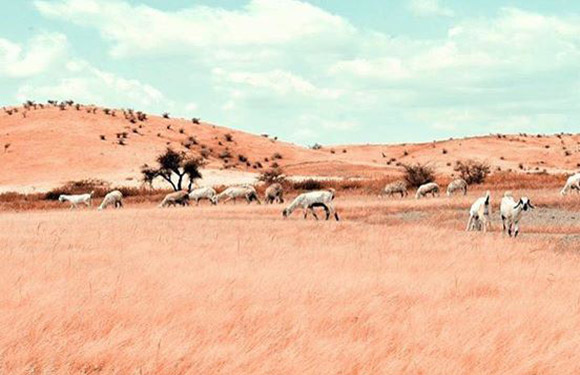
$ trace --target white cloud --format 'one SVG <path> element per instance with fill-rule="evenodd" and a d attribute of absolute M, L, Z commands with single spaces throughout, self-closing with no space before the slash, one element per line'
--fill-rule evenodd
<path fill-rule="evenodd" d="M 222 69 L 214 69 L 213 74 L 217 81 L 230 83 L 248 86 L 252 88 L 265 89 L 273 93 L 284 96 L 295 94 L 321 99 L 335 99 L 341 96 L 341 90 L 318 88 L 312 83 L 302 77 L 296 75 L 289 72 L 278 70 L 257 73 L 247 72 L 227 72 Z"/>
<path fill-rule="evenodd" d="M 23 78 L 38 75 L 44 73 L 53 68 L 66 57 L 68 48 L 66 36 L 56 33 L 43 33 L 36 36 L 30 40 L 25 48 L 20 45 L 5 39 L 0 38 L 0 77 Z"/>
<path fill-rule="evenodd" d="M 438 16 L 453 17 L 455 12 L 451 9 L 440 4 L 440 0 L 410 0 L 409 5 L 410 10 L 415 14 L 421 16 Z"/>
<path fill-rule="evenodd" d="M 219 53 L 221 48 L 227 47 L 234 48 L 252 45 L 285 45 L 294 41 L 317 40 L 321 38 L 336 39 L 354 32 L 354 28 L 342 18 L 330 14 L 310 4 L 294 0 L 252 0 L 242 10 L 234 11 L 203 6 L 197 6 L 173 12 L 165 12 L 144 5 L 134 6 L 125 1 L 98 0 L 63 0 L 58 2 L 39 0 L 34 3 L 37 9 L 45 16 L 67 20 L 80 25 L 97 28 L 103 37 L 115 43 L 112 52 L 115 57 L 154 52 L 186 53 L 189 48 L 211 48 Z"/>
<path fill-rule="evenodd" d="M 122 78 L 112 73 L 103 71 L 82 60 L 72 60 L 67 63 L 64 70 L 55 77 L 48 77 L 41 83 L 22 85 L 15 96 L 17 100 L 22 101 L 30 99 L 39 100 L 64 100 L 73 99 L 78 102 L 114 106 L 131 107 L 135 106 L 148 107 L 167 102 L 162 93 L 153 87 L 135 80 Z"/>

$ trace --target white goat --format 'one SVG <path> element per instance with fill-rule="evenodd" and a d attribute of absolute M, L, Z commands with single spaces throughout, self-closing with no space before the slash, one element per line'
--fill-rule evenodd
<path fill-rule="evenodd" d="M 501 201 L 500 210 L 503 227 L 503 232 L 507 232 L 511 238 L 513 232 L 515 237 L 517 237 L 519 230 L 519 222 L 522 215 L 522 211 L 535 208 L 528 197 L 521 197 L 517 203 L 516 202 L 511 192 L 507 191 Z"/>
<path fill-rule="evenodd" d="M 472 205 L 470 209 L 470 214 L 467 226 L 466 231 L 478 230 L 482 230 L 487 233 L 488 227 L 491 228 L 491 221 L 490 217 L 491 213 L 491 208 L 490 193 L 491 192 L 487 191 L 485 196 L 477 199 Z"/>
<path fill-rule="evenodd" d="M 283 194 L 283 188 L 281 184 L 279 183 L 275 183 L 271 185 L 265 190 L 265 200 L 266 204 L 271 203 L 284 203 Z"/>
<path fill-rule="evenodd" d="M 94 193 L 94 191 L 89 192 L 91 193 L 76 195 L 67 195 L 63 194 L 59 196 L 59 202 L 63 202 L 67 201 L 71 203 L 71 205 L 70 209 L 77 208 L 78 208 L 78 204 L 84 204 L 88 207 L 90 207 L 92 202 L 92 197 Z"/>
<path fill-rule="evenodd" d="M 396 181 L 386 185 L 382 192 L 379 196 L 380 197 L 383 195 L 388 195 L 392 197 L 394 194 L 399 193 L 401 196 L 401 198 L 408 195 L 407 184 L 405 181 Z"/>
<path fill-rule="evenodd" d="M 217 194 L 215 190 L 211 187 L 203 187 L 192 190 L 189 194 L 189 199 L 191 200 L 195 200 L 197 206 L 199 204 L 199 200 L 204 199 L 208 199 L 212 204 L 216 204 L 216 198 Z"/>
<path fill-rule="evenodd" d="M 570 189 L 571 190 L 576 189 L 578 193 L 579 191 L 580 193 L 580 173 L 576 173 L 568 178 L 566 183 L 564 187 L 560 192 L 562 196 L 566 195 Z"/>
<path fill-rule="evenodd" d="M 457 191 L 462 191 L 464 196 L 465 195 L 467 194 L 468 185 L 466 181 L 462 178 L 458 178 L 454 180 L 448 185 L 446 193 L 448 197 L 449 196 L 450 196 Z"/>
<path fill-rule="evenodd" d="M 123 201 L 122 203 L 123 195 L 119 190 L 114 190 L 105 195 L 105 196 L 101 204 L 98 208 L 98 210 L 102 210 L 106 208 L 111 205 L 112 205 L 116 208 L 124 207 L 123 206 Z"/>
<path fill-rule="evenodd" d="M 235 202 L 237 198 L 245 198 L 249 205 L 254 199 L 258 204 L 262 204 L 258 197 L 256 190 L 253 186 L 249 185 L 243 185 L 241 186 L 234 186 L 226 188 L 225 190 L 216 196 L 215 201 L 216 205 L 221 199 L 225 198 L 223 202 L 227 202 L 231 200 Z"/>
<path fill-rule="evenodd" d="M 314 207 L 323 207 L 326 212 L 326 221 L 330 218 L 331 214 L 335 216 L 336 221 L 339 221 L 339 217 L 334 207 L 333 202 L 335 194 L 335 190 L 325 190 L 321 191 L 314 191 L 301 194 L 297 197 L 294 200 L 288 207 L 283 210 L 283 217 L 288 217 L 299 207 L 303 209 L 304 215 L 304 219 L 306 219 L 309 211 L 318 221 L 318 217 L 314 211 Z"/>
<path fill-rule="evenodd" d="M 427 183 L 420 186 L 417 191 L 415 197 L 416 199 L 420 199 L 420 198 L 425 196 L 430 193 L 431 193 L 433 197 L 440 194 L 439 193 L 440 189 L 439 185 L 433 182 L 429 183 Z"/>
<path fill-rule="evenodd" d="M 189 204 L 189 193 L 186 191 L 178 191 L 176 192 L 170 193 L 166 195 L 162 202 L 160 203 L 159 207 L 163 207 L 174 206 L 178 204 L 185 206 Z"/>

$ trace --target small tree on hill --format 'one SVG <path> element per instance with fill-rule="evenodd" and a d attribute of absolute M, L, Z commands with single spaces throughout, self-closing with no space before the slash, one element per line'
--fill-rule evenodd
<path fill-rule="evenodd" d="M 184 153 L 179 153 L 169 148 L 165 152 L 157 157 L 157 167 L 151 167 L 146 164 L 142 166 L 141 171 L 143 181 L 151 185 L 156 177 L 160 177 L 167 181 L 172 187 L 176 191 L 182 190 L 184 181 L 187 176 L 188 185 L 186 189 L 191 190 L 194 181 L 202 177 L 199 169 L 202 165 L 202 161 L 198 159 L 187 159 Z"/>
<path fill-rule="evenodd" d="M 434 171 L 432 167 L 426 165 L 418 164 L 413 165 L 402 165 L 405 170 L 405 174 L 404 178 L 408 185 L 411 187 L 417 188 L 422 185 L 426 183 L 432 182 L 435 180 Z"/>
<path fill-rule="evenodd" d="M 490 167 L 488 164 L 471 160 L 466 161 L 457 161 L 454 170 L 458 172 L 461 178 L 462 178 L 469 184 L 480 184 L 484 182 L 487 176 L 490 172 Z"/>

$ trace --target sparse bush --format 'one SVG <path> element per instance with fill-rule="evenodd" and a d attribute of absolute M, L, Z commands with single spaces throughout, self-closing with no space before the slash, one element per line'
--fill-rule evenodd
<path fill-rule="evenodd" d="M 206 148 L 202 148 L 200 152 L 201 156 L 206 159 L 211 155 L 211 152 Z"/>
<path fill-rule="evenodd" d="M 447 154 L 448 153 L 447 149 L 443 148 L 442 150 L 442 154 Z"/>
<path fill-rule="evenodd" d="M 432 167 L 425 165 L 420 164 L 410 165 L 406 165 L 404 164 L 402 165 L 405 170 L 405 174 L 404 178 L 408 185 L 408 186 L 416 188 L 426 183 L 432 182 L 435 180 L 434 171 Z"/>
<path fill-rule="evenodd" d="M 347 151 L 348 150 L 344 149 L 343 148 L 342 153 L 347 153 Z"/>
<path fill-rule="evenodd" d="M 298 190 L 320 190 L 324 188 L 323 184 L 321 181 L 312 179 L 306 179 L 306 180 L 295 182 L 293 184 L 293 189 Z"/>
<path fill-rule="evenodd" d="M 170 114 L 166 112 L 162 114 L 162 117 L 165 119 L 170 119 Z"/>
<path fill-rule="evenodd" d="M 219 154 L 219 158 L 224 159 L 228 159 L 232 157 L 231 153 L 230 151 L 226 149 Z"/>
<path fill-rule="evenodd" d="M 283 159 L 283 156 L 278 152 L 277 152 L 273 154 L 271 158 L 273 159 L 271 160 L 282 159 Z"/>
<path fill-rule="evenodd" d="M 110 189 L 110 185 L 105 181 L 98 179 L 85 179 L 87 180 L 71 181 L 67 183 L 61 187 L 54 189 L 48 192 L 44 195 L 44 200 L 57 200 L 61 194 L 82 194 L 87 193 L 91 191 L 95 191 L 95 195 L 98 196 L 104 195 Z"/>
<path fill-rule="evenodd" d="M 311 149 L 315 150 L 319 150 L 323 148 L 323 146 L 318 143 L 316 143 L 310 147 Z"/>
<path fill-rule="evenodd" d="M 100 139 L 103 141 L 107 140 L 106 139 L 105 135 L 100 135 Z"/>
<path fill-rule="evenodd" d="M 239 161 L 244 163 L 248 161 L 248 158 L 245 156 L 241 154 L 240 155 L 239 153 L 238 158 Z"/>
<path fill-rule="evenodd" d="M 192 123 L 195 124 L 200 124 L 200 119 L 198 118 L 194 118 L 196 117 L 192 118 Z"/>
<path fill-rule="evenodd" d="M 184 134 L 185 132 L 186 131 L 182 128 L 180 128 L 179 131 L 180 134 Z"/>
<path fill-rule="evenodd" d="M 282 182 L 286 179 L 281 168 L 271 168 L 261 173 L 258 179 L 260 181 L 268 183 L 268 184 L 276 182 Z"/>
<path fill-rule="evenodd" d="M 228 142 L 233 142 L 233 135 L 231 133 L 227 133 L 224 135 L 224 139 Z"/>
<path fill-rule="evenodd" d="M 189 149 L 195 145 L 197 145 L 198 144 L 197 139 L 193 136 L 189 136 L 187 140 L 183 142 L 183 146 Z"/>
<path fill-rule="evenodd" d="M 409 154 L 407 150 L 405 150 L 403 154 L 403 156 L 408 156 Z"/>
<path fill-rule="evenodd" d="M 484 182 L 487 176 L 490 172 L 490 166 L 485 163 L 470 160 L 468 161 L 457 161 L 454 170 L 459 172 L 460 177 L 464 179 L 468 184 L 480 184 Z"/>
<path fill-rule="evenodd" d="M 6 153 L 10 147 L 11 145 L 11 143 L 7 143 L 5 144 L 4 145 L 4 153 Z"/>
<path fill-rule="evenodd" d="M 333 149 L 331 149 L 330 152 L 331 154 L 335 154 L 337 152 Z"/>

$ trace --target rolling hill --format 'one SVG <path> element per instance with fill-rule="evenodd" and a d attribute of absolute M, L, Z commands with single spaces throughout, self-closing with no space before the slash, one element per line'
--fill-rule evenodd
<path fill-rule="evenodd" d="M 327 146 L 314 150 L 261 135 L 256 135 L 203 122 L 146 115 L 146 119 L 138 120 L 136 113 L 74 104 L 66 105 L 28 105 L 24 107 L 5 107 L 0 113 L 0 157 L 3 167 L 0 176 L 0 191 L 43 191 L 72 180 L 98 178 L 120 185 L 139 185 L 139 168 L 146 163 L 153 163 L 156 156 L 167 147 L 186 152 L 193 157 L 204 157 L 207 164 L 204 170 L 204 184 L 248 182 L 274 162 L 283 167 L 286 174 L 300 176 L 351 177 L 368 178 L 401 174 L 401 163 L 429 163 L 441 174 L 451 174 L 456 160 L 473 159 L 488 162 L 495 169 L 531 172 L 563 173 L 580 169 L 580 134 L 540 135 L 494 135 L 417 144 L 379 145 L 345 145 Z"/>

